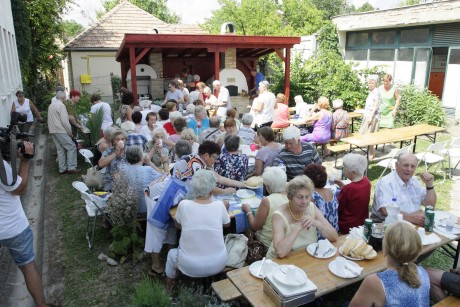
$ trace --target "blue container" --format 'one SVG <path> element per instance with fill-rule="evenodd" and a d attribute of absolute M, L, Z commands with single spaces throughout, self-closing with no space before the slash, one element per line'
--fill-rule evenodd
<path fill-rule="evenodd" d="M 263 186 L 260 187 L 256 189 L 254 189 L 254 193 L 255 192 L 257 197 L 260 198 L 264 197 L 263 196 Z"/>

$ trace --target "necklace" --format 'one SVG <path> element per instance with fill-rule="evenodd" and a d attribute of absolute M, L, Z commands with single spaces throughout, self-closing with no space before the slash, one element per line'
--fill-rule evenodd
<path fill-rule="evenodd" d="M 306 212 L 302 212 L 302 215 L 298 218 L 295 216 L 291 210 L 290 201 L 288 203 L 288 208 L 291 215 L 295 221 L 300 221 L 303 217 L 305 213 Z"/>

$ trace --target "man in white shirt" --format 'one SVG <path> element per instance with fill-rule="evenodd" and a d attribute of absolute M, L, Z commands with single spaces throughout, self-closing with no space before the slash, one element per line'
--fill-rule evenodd
<path fill-rule="evenodd" d="M 223 114 L 226 114 L 227 110 L 232 108 L 231 104 L 230 95 L 228 89 L 225 88 L 227 87 L 222 86 L 220 81 L 219 80 L 215 80 L 212 84 L 213 84 L 213 88 L 217 90 L 218 92 L 217 102 L 216 106 L 219 107 L 218 112 L 219 114 L 219 110 L 222 109 L 220 112 Z"/>
<path fill-rule="evenodd" d="M 378 181 L 375 189 L 372 210 L 372 214 L 371 218 L 378 221 L 383 221 L 387 215 L 386 206 L 392 204 L 392 198 L 396 198 L 396 201 L 405 220 L 419 226 L 424 226 L 424 213 L 419 210 L 421 205 L 427 206 L 429 205 L 435 207 L 437 198 L 433 184 L 434 176 L 427 172 L 420 173 L 420 178 L 425 185 L 425 187 L 413 176 L 417 166 L 417 158 L 411 153 L 403 153 L 397 159 L 395 171 L 387 175 Z"/>
<path fill-rule="evenodd" d="M 20 195 L 24 194 L 27 186 L 28 173 L 29 169 L 29 160 L 20 153 L 18 154 L 20 160 L 19 173 L 16 180 L 13 184 L 13 171 L 10 165 L 5 161 L 0 161 L 3 165 L 6 177 L 6 183 L 0 181 L 0 245 L 8 249 L 13 259 L 23 274 L 27 288 L 34 300 L 36 306 L 47 306 L 42 286 L 41 278 L 38 272 L 34 261 L 35 257 L 33 245 L 33 234 L 21 203 Z M 28 142 L 24 142 L 25 154 L 34 154 L 33 145 Z"/>
<path fill-rule="evenodd" d="M 48 109 L 48 126 L 49 132 L 52 136 L 56 147 L 58 158 L 59 172 L 60 174 L 71 173 L 77 173 L 81 171 L 77 169 L 77 149 L 72 137 L 72 129 L 69 120 L 69 116 L 66 108 L 63 102 L 66 96 L 65 92 L 59 90 L 56 94 L 57 99 L 55 102 L 51 103 Z"/>
<path fill-rule="evenodd" d="M 113 125 L 112 115 L 111 112 L 111 108 L 109 104 L 101 101 L 101 97 L 99 94 L 95 93 L 91 95 L 91 102 L 93 105 L 90 111 L 92 114 L 96 114 L 99 109 L 102 109 L 103 115 L 101 129 L 103 131 L 109 127 Z"/>

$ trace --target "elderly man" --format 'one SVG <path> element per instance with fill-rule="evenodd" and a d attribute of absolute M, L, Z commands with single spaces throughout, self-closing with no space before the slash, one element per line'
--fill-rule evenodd
<path fill-rule="evenodd" d="M 69 116 L 66 108 L 63 102 L 66 97 L 65 91 L 58 91 L 56 94 L 57 101 L 51 103 L 48 109 L 48 126 L 49 132 L 52 136 L 56 147 L 58 158 L 59 172 L 60 174 L 71 173 L 77 173 L 81 170 L 76 169 L 77 165 L 77 149 L 72 137 L 72 129 L 69 120 Z"/>
<path fill-rule="evenodd" d="M 420 226 L 424 226 L 424 213 L 420 211 L 420 205 L 428 206 L 429 205 L 435 207 L 436 203 L 436 194 L 433 184 L 434 176 L 427 172 L 420 173 L 420 178 L 423 182 L 425 187 L 413 176 L 418 163 L 416 157 L 411 153 L 403 153 L 397 159 L 395 171 L 385 176 L 377 183 L 374 194 L 374 198 L 372 208 L 372 214 L 371 218 L 378 221 L 383 221 L 387 215 L 385 207 L 391 203 L 393 198 L 395 198 L 400 207 L 404 220 Z"/>
<path fill-rule="evenodd" d="M 221 112 L 224 116 L 226 114 L 227 110 L 231 108 L 231 104 L 229 91 L 223 86 L 222 86 L 220 81 L 219 80 L 215 80 L 212 84 L 213 84 L 213 88 L 218 91 L 217 102 L 215 106 L 219 107 L 218 112 L 218 116 Z"/>
<path fill-rule="evenodd" d="M 143 135 L 136 133 L 136 126 L 133 122 L 129 121 L 126 121 L 121 124 L 121 130 L 127 133 L 127 138 L 126 145 L 127 147 L 134 146 L 139 146 L 142 148 L 144 148 L 147 141 L 146 137 Z"/>
<path fill-rule="evenodd" d="M 242 125 L 239 130 L 237 134 L 242 140 L 244 144 L 248 145 L 254 143 L 255 133 L 255 132 L 251 127 L 251 125 L 254 119 L 253 115 L 249 113 L 245 113 L 242 118 Z"/>
<path fill-rule="evenodd" d="M 198 141 L 199 144 L 203 143 L 205 140 L 209 140 L 215 142 L 216 142 L 223 133 L 224 132 L 221 132 L 219 128 L 220 126 L 220 118 L 216 116 L 214 116 L 210 118 L 209 123 L 210 127 L 202 131 L 199 136 Z"/>
<path fill-rule="evenodd" d="M 296 127 L 291 126 L 284 130 L 283 135 L 285 146 L 276 157 L 273 163 L 273 166 L 280 166 L 284 165 L 286 168 L 286 172 L 288 180 L 289 181 L 298 175 L 303 175 L 303 169 L 308 165 L 312 163 L 322 164 L 322 161 L 316 149 L 312 144 L 300 142 L 300 130 Z"/>

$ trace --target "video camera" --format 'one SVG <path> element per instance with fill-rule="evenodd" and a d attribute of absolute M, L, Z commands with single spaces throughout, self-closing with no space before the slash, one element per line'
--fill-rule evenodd
<path fill-rule="evenodd" d="M 17 139 L 22 139 L 35 136 L 32 134 L 22 132 L 21 133 L 17 127 L 18 123 L 23 123 L 27 121 L 27 116 L 28 115 L 16 112 L 11 112 L 11 117 L 10 124 L 5 128 L 0 126 L 0 152 L 4 160 L 9 161 L 12 159 L 16 159 L 16 151 L 18 148 L 25 158 L 30 159 L 34 158 L 35 150 L 33 154 L 29 154 L 25 153 L 25 148 L 23 142 L 16 142 Z"/>

